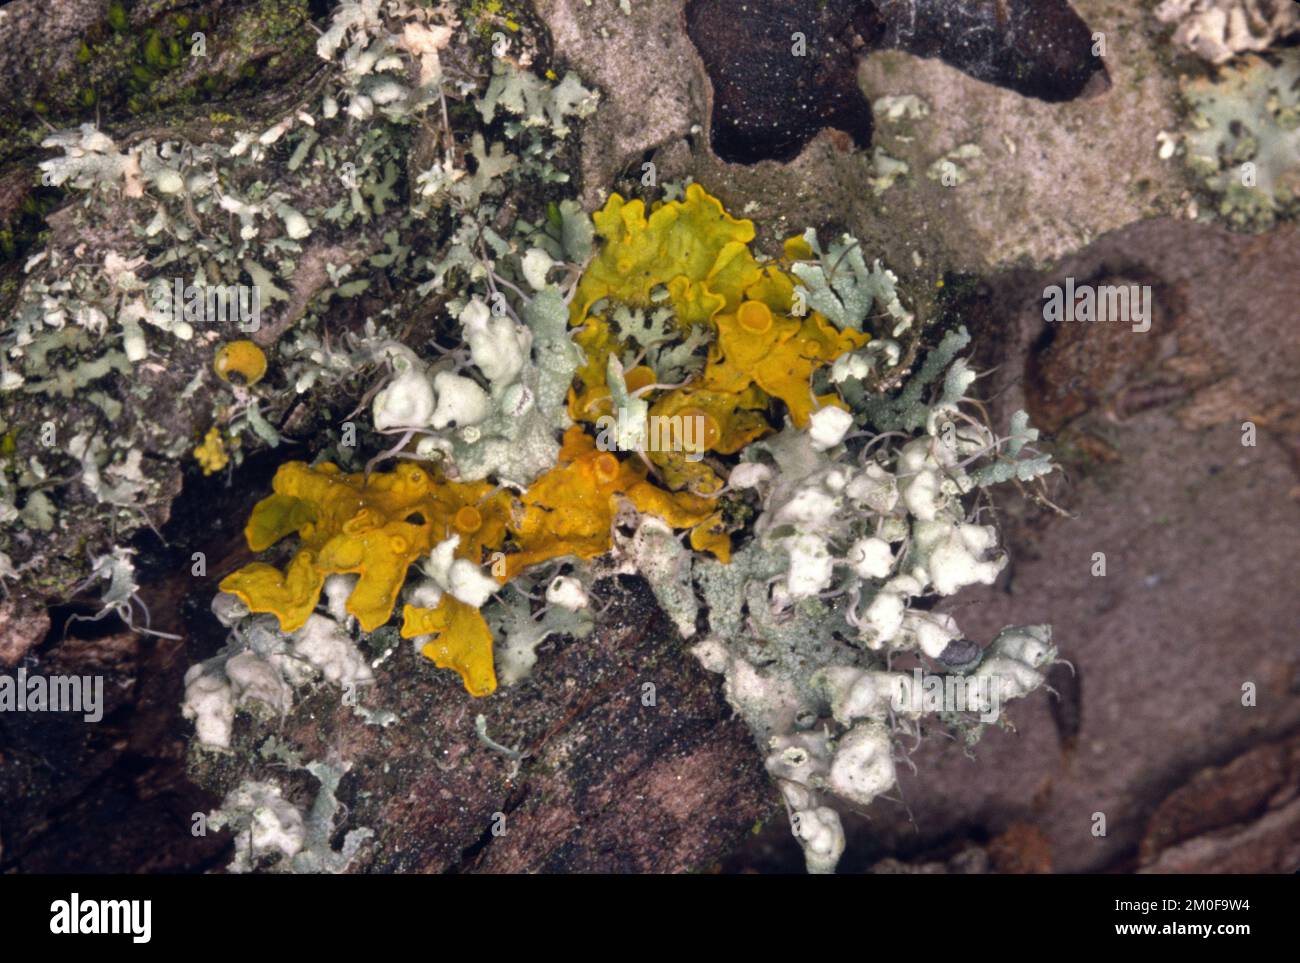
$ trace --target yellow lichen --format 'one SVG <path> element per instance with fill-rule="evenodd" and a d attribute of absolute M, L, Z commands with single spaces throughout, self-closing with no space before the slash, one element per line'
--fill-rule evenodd
<path fill-rule="evenodd" d="M 214 425 L 207 433 L 202 443 L 195 447 L 193 454 L 200 464 L 205 475 L 210 475 L 226 467 L 229 462 L 229 458 L 221 432 Z"/>
<path fill-rule="evenodd" d="M 276 613 L 283 631 L 295 631 L 304 625 L 318 603 L 326 573 L 316 566 L 314 553 L 303 550 L 291 560 L 284 573 L 270 564 L 255 562 L 247 565 L 223 579 L 220 585 L 222 591 L 237 595 L 252 611 Z"/>
<path fill-rule="evenodd" d="M 402 638 L 409 638 L 427 635 L 434 637 L 421 648 L 421 653 L 441 668 L 452 669 L 459 674 L 468 693 L 476 697 L 490 695 L 496 688 L 493 654 L 493 639 L 491 631 L 479 610 L 445 594 L 437 607 L 425 608 L 406 605 L 403 610 Z"/>
<path fill-rule="evenodd" d="M 619 496 L 627 498 L 639 511 L 656 515 L 679 529 L 715 523 L 712 500 L 683 492 L 669 493 L 646 481 L 646 467 L 630 459 L 620 460 L 611 452 L 598 450 L 593 439 L 577 425 L 567 430 L 557 465 L 534 482 L 519 498 L 519 504 L 509 528 L 519 549 L 505 558 L 508 579 L 529 566 L 568 555 L 586 559 L 601 555 L 611 547 L 611 530 Z"/>
<path fill-rule="evenodd" d="M 570 554 L 587 559 L 608 551 L 617 496 L 625 497 L 640 510 L 659 515 L 677 528 L 700 528 L 699 544 L 725 557 L 730 545 L 709 500 L 688 494 L 666 492 L 645 481 L 645 468 L 596 449 L 593 440 L 575 425 L 566 436 L 558 466 L 539 478 L 512 509 L 510 496 L 485 483 L 440 482 L 419 466 L 405 464 L 384 475 L 345 474 L 332 464 L 285 463 L 275 474 L 273 493 L 255 506 L 244 533 L 251 550 L 262 552 L 293 532 L 299 536 L 300 548 L 284 571 L 264 562 L 253 562 L 223 579 L 220 589 L 238 596 L 251 611 L 274 613 L 285 633 L 301 629 L 318 603 L 327 575 L 356 573 L 359 577 L 346 606 L 366 632 L 387 623 L 410 566 L 445 538 L 459 536 L 456 555 L 481 564 L 485 552 L 502 548 L 508 529 L 520 549 L 506 558 L 508 577 L 533 564 Z M 435 609 L 404 608 L 403 636 L 435 635 L 422 651 L 439 665 L 459 671 L 470 694 L 485 695 L 494 690 L 491 635 L 478 610 L 447 595 Z"/>
<path fill-rule="evenodd" d="M 575 420 L 593 422 L 602 415 L 611 414 L 606 374 L 609 356 L 620 349 L 619 341 L 606 321 L 601 318 L 591 318 L 573 336 L 573 340 L 583 351 L 586 360 L 576 373 L 576 383 L 570 392 L 569 401 L 569 414 Z"/>
<path fill-rule="evenodd" d="M 360 576 L 346 604 L 366 632 L 388 622 L 410 565 L 448 537 L 458 536 L 457 556 L 482 565 L 488 552 L 505 549 L 505 580 L 535 565 L 566 556 L 588 559 L 608 552 L 621 499 L 679 529 L 689 529 L 691 547 L 730 560 L 730 535 L 714 497 L 723 484 L 703 454 L 730 455 L 780 424 L 768 415 L 773 397 L 784 402 L 794 423 L 802 428 L 817 405 L 841 403 L 835 394 L 813 399 L 811 381 L 817 368 L 866 343 L 866 333 L 838 330 L 817 312 L 796 311 L 798 282 L 788 271 L 790 261 L 813 256 L 801 237 L 786 241 L 781 261 L 758 262 L 748 248 L 755 234 L 751 222 L 733 218 L 697 184 L 688 186 L 683 200 L 656 204 L 647 216 L 644 203 L 615 196 L 592 218 L 603 245 L 582 276 L 569 311 L 575 341 L 586 355 L 568 400 L 573 420 L 595 424 L 602 415 L 616 415 L 607 381 L 610 356 L 625 357 L 628 349 L 603 315 L 590 313 L 601 301 L 644 309 L 666 302 L 681 329 L 704 324 L 716 335 L 701 373 L 683 386 L 659 388 L 653 368 L 637 365 L 623 375 L 628 393 L 652 392 L 648 427 L 673 425 L 676 442 L 623 458 L 600 448 L 579 424 L 567 429 L 556 465 L 516 496 L 479 483 L 448 483 L 412 463 L 367 478 L 342 473 L 335 465 L 289 462 L 277 471 L 271 495 L 257 504 L 245 530 L 250 549 L 260 552 L 296 532 L 301 546 L 284 571 L 260 561 L 247 565 L 221 582 L 253 611 L 276 613 L 284 632 L 299 629 L 317 606 L 327 575 L 349 572 Z M 470 695 L 487 695 L 496 689 L 491 631 L 479 610 L 445 593 L 435 607 L 404 606 L 401 633 L 404 638 L 429 637 L 421 652 L 441 667 L 457 671 Z M 252 383 L 265 374 L 266 358 L 253 342 L 232 342 L 217 352 L 217 371 Z M 215 428 L 195 454 L 204 465 L 226 458 Z M 667 489 L 651 482 L 647 460 Z"/>
<path fill-rule="evenodd" d="M 813 399 L 810 384 L 815 370 L 847 351 L 861 347 L 870 337 L 851 330 L 839 331 L 817 312 L 795 313 L 796 279 L 786 271 L 790 261 L 813 256 L 802 237 L 785 242 L 782 261 L 760 265 L 747 248 L 754 232 L 750 221 L 734 219 L 698 185 L 689 185 L 684 200 L 660 204 L 646 217 L 644 203 L 615 196 L 592 218 L 604 244 L 583 275 L 571 308 L 571 323 L 582 326 L 574 338 L 588 356 L 569 401 L 574 419 L 591 422 L 610 411 L 606 373 L 609 356 L 625 350 L 604 317 L 589 313 L 602 299 L 647 309 L 653 305 L 652 291 L 663 288 L 680 326 L 707 322 L 717 333 L 704 373 L 685 390 L 707 389 L 713 396 L 713 406 L 731 416 L 738 410 L 754 412 L 765 407 L 761 398 L 755 403 L 752 387 L 785 402 L 797 427 L 804 427 L 813 408 L 833 402 L 833 395 Z M 679 453 L 652 452 L 648 455 L 663 470 L 669 486 L 704 490 L 706 469 L 691 466 Z M 731 452 L 764 432 L 766 422 L 753 414 L 740 418 L 743 428 L 730 436 L 742 439 Z"/>
<path fill-rule="evenodd" d="M 440 482 L 419 466 L 405 464 L 386 474 L 345 474 L 329 462 L 315 467 L 299 462 L 282 464 L 273 481 L 273 494 L 256 504 L 245 530 L 249 548 L 261 552 L 291 533 L 298 533 L 302 548 L 284 573 L 269 565 L 254 562 L 224 579 L 221 588 L 238 596 L 252 611 L 276 613 L 284 632 L 300 629 L 318 601 L 325 575 L 356 574 L 359 579 L 347 602 L 347 609 L 367 632 L 387 623 L 410 565 L 444 539 L 458 534 L 457 555 L 480 564 L 484 551 L 499 548 L 504 540 L 509 498 L 486 483 Z"/>
<path fill-rule="evenodd" d="M 697 183 L 687 187 L 684 200 L 658 204 L 647 218 L 642 200 L 625 201 L 617 193 L 611 196 L 604 209 L 592 215 L 596 233 L 605 242 L 584 273 L 572 305 L 572 319 L 575 324 L 585 319 L 593 303 L 605 298 L 638 307 L 650 307 L 652 289 L 665 285 L 680 325 L 706 322 L 718 311 L 738 305 L 744 288 L 758 280 L 760 270 L 747 246 L 754 236 L 753 222 L 732 218 L 723 208 L 720 201 L 706 193 Z"/>
<path fill-rule="evenodd" d="M 753 385 L 785 402 L 796 426 L 805 427 L 813 409 L 834 401 L 834 394 L 814 400 L 811 391 L 811 378 L 816 368 L 868 342 L 868 335 L 848 330 L 841 332 L 814 311 L 802 319 L 790 317 L 774 317 L 767 304 L 758 300 L 747 300 L 740 305 L 735 313 L 717 317 L 718 339 L 703 377 L 704 386 L 715 391 L 738 394 Z"/>
<path fill-rule="evenodd" d="M 666 484 L 673 489 L 689 489 L 700 494 L 708 494 L 722 487 L 722 482 L 700 456 L 707 452 L 732 454 L 772 429 L 763 414 L 768 402 L 762 392 L 755 387 L 736 392 L 722 392 L 689 385 L 663 393 L 649 408 L 650 426 L 658 433 L 646 454 Z M 663 445 L 663 435 L 675 431 L 690 444 Z"/>
<path fill-rule="evenodd" d="M 236 340 L 222 345 L 217 351 L 214 357 L 213 366 L 219 377 L 228 382 L 250 386 L 261 380 L 267 369 L 267 360 L 265 354 L 257 344 L 249 340 Z"/>

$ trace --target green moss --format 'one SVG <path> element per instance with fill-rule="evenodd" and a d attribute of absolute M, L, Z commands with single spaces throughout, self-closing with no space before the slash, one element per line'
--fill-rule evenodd
<path fill-rule="evenodd" d="M 469 29 L 481 37 L 487 37 L 502 26 L 511 32 L 520 32 L 522 16 L 506 10 L 506 5 L 500 0 L 474 0 L 465 7 L 464 20 Z"/>
<path fill-rule="evenodd" d="M 941 311 L 940 318 L 944 320 L 960 321 L 962 309 L 976 298 L 981 284 L 981 279 L 978 275 L 952 272 L 947 272 L 936 286 L 938 290 L 937 300 Z"/>
<path fill-rule="evenodd" d="M 158 67 L 164 65 L 165 59 L 162 37 L 156 29 L 148 31 L 143 50 L 144 63 L 151 67 Z"/>
<path fill-rule="evenodd" d="M 310 19 L 307 0 L 254 0 L 223 16 L 162 13 L 160 4 L 139 5 L 114 0 L 98 23 L 93 24 L 75 44 L 73 69 L 50 74 L 44 83 L 0 106 L 0 165 L 33 152 L 49 127 L 73 127 L 88 120 L 88 110 L 109 121 L 124 115 L 150 114 L 227 96 L 240 98 L 263 94 L 278 80 L 291 80 L 298 67 L 313 64 L 314 37 L 307 25 Z M 219 47 L 224 56 L 191 61 L 189 35 L 195 30 L 206 31 L 208 48 Z M 179 72 L 197 66 L 196 76 L 182 80 Z M 255 62 L 253 71 L 242 71 L 240 67 Z M 277 52 L 265 58 L 268 47 Z"/>
<path fill-rule="evenodd" d="M 129 22 L 125 8 L 120 2 L 114 2 L 109 5 L 107 13 L 107 20 L 110 27 L 116 32 L 123 32 L 127 29 Z"/>
<path fill-rule="evenodd" d="M 1270 228 L 1278 219 L 1295 215 L 1300 209 L 1297 187 L 1300 182 L 1300 165 L 1296 161 L 1300 131 L 1300 55 L 1288 49 L 1269 60 L 1252 56 L 1209 77 L 1183 81 L 1183 94 L 1191 110 L 1190 129 L 1185 138 L 1185 161 L 1196 178 L 1216 197 L 1218 213 L 1234 228 L 1255 231 Z M 1253 180 L 1245 181 L 1242 165 L 1248 162 L 1253 165 Z"/>

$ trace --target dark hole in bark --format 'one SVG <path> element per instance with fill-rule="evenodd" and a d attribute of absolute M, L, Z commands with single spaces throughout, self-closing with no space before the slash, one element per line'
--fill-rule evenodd
<path fill-rule="evenodd" d="M 1094 55 L 1093 33 L 1065 0 L 843 0 L 795 4 L 785 0 L 690 0 L 686 9 L 687 31 L 701 56 L 714 88 L 711 136 L 714 153 L 727 162 L 751 164 L 763 160 L 791 161 L 822 128 L 846 131 L 860 149 L 871 146 L 872 110 L 856 83 L 858 58 L 876 49 L 896 48 L 924 57 L 936 57 L 974 77 L 1044 101 L 1057 102 L 1098 94 L 1110 86 L 1101 57 Z"/>

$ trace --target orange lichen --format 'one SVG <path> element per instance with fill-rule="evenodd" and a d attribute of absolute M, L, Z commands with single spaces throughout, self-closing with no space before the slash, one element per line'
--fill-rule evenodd
<path fill-rule="evenodd" d="M 455 554 L 479 564 L 484 550 L 499 548 L 504 540 L 509 497 L 486 483 L 440 482 L 419 466 L 405 464 L 384 475 L 345 474 L 329 462 L 315 467 L 300 462 L 282 464 L 273 481 L 273 494 L 256 504 L 244 533 L 251 550 L 262 551 L 296 531 L 302 546 L 285 573 L 265 563 L 253 563 L 223 579 L 221 589 L 236 595 L 253 611 L 275 613 L 286 633 L 300 628 L 317 604 L 325 576 L 332 574 L 356 574 L 360 577 L 348 600 L 347 609 L 367 632 L 387 622 L 409 567 L 436 544 L 455 534 L 461 538 Z"/>
<path fill-rule="evenodd" d="M 202 443 L 195 447 L 193 454 L 200 465 L 205 475 L 212 474 L 226 467 L 229 462 L 229 458 L 221 431 L 214 426 L 207 433 Z"/>
<path fill-rule="evenodd" d="M 567 430 L 556 467 L 541 476 L 521 495 L 510 529 L 519 550 L 506 556 L 507 579 L 530 566 L 566 555 L 589 559 L 608 551 L 612 543 L 611 531 L 619 495 L 628 499 L 638 510 L 661 517 L 675 528 L 690 528 L 714 522 L 714 506 L 709 499 L 682 492 L 669 493 L 646 481 L 646 467 L 630 459 L 620 461 L 613 453 L 597 450 L 594 440 L 576 425 Z"/>
<path fill-rule="evenodd" d="M 267 369 L 267 360 L 265 354 L 257 344 L 250 340 L 237 340 L 223 344 L 216 352 L 213 363 L 214 370 L 224 381 L 250 386 L 261 380 Z"/>
<path fill-rule="evenodd" d="M 822 404 L 833 403 L 834 394 L 814 401 L 810 388 L 812 376 L 817 367 L 865 344 L 870 336 L 851 330 L 839 331 L 814 311 L 804 318 L 774 317 L 766 302 L 747 299 L 734 313 L 717 316 L 718 339 L 703 377 L 704 386 L 714 391 L 738 393 L 753 385 L 785 402 L 796 426 L 806 427 L 810 413 Z"/>
<path fill-rule="evenodd" d="M 450 595 L 445 595 L 435 608 L 424 608 L 406 605 L 403 610 L 402 637 L 408 639 L 428 635 L 433 636 L 421 649 L 422 654 L 441 668 L 452 669 L 459 674 L 467 692 L 472 696 L 479 697 L 491 694 L 496 688 L 493 654 L 493 639 L 490 628 L 477 608 L 459 601 Z"/>
<path fill-rule="evenodd" d="M 796 425 L 804 427 L 817 404 L 840 404 L 837 396 L 811 397 L 815 369 L 868 341 L 866 333 L 837 329 L 817 312 L 806 312 L 788 263 L 814 254 L 801 237 L 785 242 L 783 259 L 760 264 L 752 254 L 753 224 L 730 216 L 718 200 L 693 183 L 682 200 L 655 204 L 647 216 L 644 202 L 614 196 L 592 219 L 603 244 L 581 278 L 569 310 L 575 341 L 585 355 L 569 396 L 569 412 L 575 421 L 593 423 L 614 412 L 613 395 L 643 396 L 648 405 L 624 405 L 650 419 L 646 432 L 615 433 L 617 437 L 650 438 L 647 449 L 624 459 L 600 447 L 578 424 L 567 429 L 556 464 L 516 497 L 481 483 L 450 483 L 411 463 L 372 477 L 345 474 L 333 465 L 290 462 L 277 471 L 272 494 L 256 505 L 245 532 L 251 550 L 262 551 L 295 532 L 301 547 L 284 570 L 256 561 L 222 580 L 221 588 L 240 597 L 252 611 L 274 613 L 286 633 L 301 628 L 316 607 L 328 574 L 357 574 L 346 608 L 368 632 L 388 621 L 411 564 L 450 537 L 457 536 L 456 556 L 481 565 L 487 552 L 506 549 L 504 580 L 532 566 L 567 556 L 589 559 L 610 551 L 620 499 L 678 529 L 689 529 L 691 547 L 730 560 L 730 535 L 715 497 L 724 483 L 703 455 L 731 455 L 780 425 L 768 417 L 772 397 L 783 401 Z M 671 308 L 679 330 L 705 324 L 715 336 L 701 373 L 683 386 L 658 388 L 656 370 L 645 363 L 630 368 L 611 392 L 609 382 L 630 352 L 597 305 L 606 302 L 647 310 L 663 303 Z M 440 666 L 458 671 L 469 693 L 483 696 L 496 690 L 491 631 L 478 609 L 445 592 L 435 607 L 404 606 L 402 637 L 429 637 L 421 652 Z M 232 342 L 217 352 L 217 371 L 251 384 L 265 373 L 265 357 L 253 342 Z M 652 483 L 647 461 L 668 489 Z M 667 424 L 670 444 L 654 432 Z"/>

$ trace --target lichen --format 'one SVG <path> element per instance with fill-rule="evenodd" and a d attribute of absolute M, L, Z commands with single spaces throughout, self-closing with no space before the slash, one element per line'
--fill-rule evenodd
<path fill-rule="evenodd" d="M 353 691 L 374 682 L 374 672 L 356 645 L 355 626 L 340 604 L 352 588 L 349 576 L 333 576 L 325 591 L 330 598 L 329 612 L 310 615 L 302 627 L 286 634 L 272 616 L 250 616 L 250 611 L 237 596 L 221 593 L 213 600 L 212 611 L 229 632 L 227 644 L 213 657 L 191 667 L 185 675 L 184 716 L 194 721 L 199 744 L 210 749 L 230 749 L 236 713 L 242 710 L 280 720 L 292 709 L 298 691 L 319 680 Z"/>
<path fill-rule="evenodd" d="M 224 381 L 250 386 L 254 385 L 264 377 L 267 369 L 267 360 L 265 354 L 259 346 L 247 339 L 241 339 L 223 344 L 216 352 L 213 363 L 214 370 Z"/>
<path fill-rule="evenodd" d="M 595 583 L 618 574 L 638 574 L 754 732 L 814 871 L 832 869 L 844 844 L 837 808 L 865 804 L 894 785 L 895 740 L 925 713 L 897 702 L 916 688 L 889 661 L 904 653 L 943 676 L 976 679 L 990 696 L 937 719 L 970 741 L 1006 699 L 1030 692 L 1055 654 L 1046 626 L 1009 627 L 980 652 L 936 603 L 970 585 L 992 583 L 1006 564 L 995 530 L 969 514 L 983 487 L 1003 481 L 1033 484 L 1052 467 L 1021 412 L 1003 438 L 969 412 L 965 332 L 918 331 L 893 273 L 847 234 L 824 245 L 811 228 L 773 252 L 756 247 L 754 227 L 697 184 L 670 184 L 658 201 L 614 195 L 590 217 L 568 193 L 574 133 L 599 100 L 577 75 L 542 69 L 538 44 L 521 36 L 488 54 L 481 27 L 516 23 L 498 7 L 343 0 L 310 41 L 320 66 L 298 101 L 261 117 L 213 105 L 172 141 L 81 123 L 49 134 L 41 174 L 70 200 L 51 245 L 28 259 L 2 339 L 0 388 L 29 406 L 67 399 L 50 442 L 39 443 L 23 422 L 0 478 L 0 515 L 24 530 L 74 538 L 50 489 L 81 484 L 89 503 L 139 526 L 165 480 L 200 471 L 242 481 L 250 454 L 294 444 L 244 530 L 250 551 L 263 554 L 293 535 L 287 554 L 254 561 L 224 578 L 214 607 L 229 632 L 224 649 L 189 671 L 184 705 L 202 744 L 225 749 L 239 739 L 238 714 L 283 718 L 309 684 L 363 686 L 374 677 L 361 645 L 396 646 L 399 633 L 478 698 L 526 678 L 546 638 L 591 634 Z M 235 867 L 341 871 L 357 853 L 358 835 L 332 849 L 340 767 L 317 767 L 318 805 L 306 816 L 266 781 L 236 788 L 216 819 L 241 833 Z M 135 572 L 119 538 L 87 548 L 106 612 L 135 619 Z M 145 71 L 173 69 L 171 33 L 141 32 Z M 879 105 L 884 119 L 919 120 L 925 105 L 905 99 Z M 22 556 L 0 578 L 25 578 L 39 566 Z M 904 172 L 880 155 L 877 189 Z M 369 723 L 393 724 L 391 712 L 359 709 Z M 959 147 L 945 162 L 975 161 L 975 151 Z"/>
<path fill-rule="evenodd" d="M 229 457 L 225 447 L 224 440 L 219 429 L 213 427 L 208 430 L 202 443 L 195 447 L 194 456 L 199 463 L 205 475 L 218 472 L 227 466 L 229 462 Z"/>
<path fill-rule="evenodd" d="M 364 631 L 372 631 L 388 621 L 410 565 L 454 533 L 462 508 L 473 505 L 478 526 L 457 545 L 458 556 L 479 563 L 483 551 L 498 548 L 504 535 L 505 502 L 487 484 L 440 481 L 416 465 L 401 465 L 393 472 L 369 476 L 343 473 L 330 462 L 314 467 L 291 461 L 277 471 L 273 485 L 274 493 L 257 504 L 244 531 L 250 550 L 263 551 L 291 533 L 299 534 L 301 547 L 284 572 L 264 563 L 253 563 L 224 578 L 220 588 L 240 598 L 251 611 L 275 613 L 285 633 L 301 628 L 317 604 L 327 575 L 354 574 L 360 576 L 347 602 L 347 612 L 357 618 Z"/>
<path fill-rule="evenodd" d="M 1183 93 L 1191 112 L 1191 128 L 1184 136 L 1187 165 L 1215 199 L 1215 212 L 1234 228 L 1256 231 L 1266 229 L 1281 218 L 1294 216 L 1300 208 L 1300 52 L 1287 48 L 1272 55 L 1271 59 L 1250 55 L 1218 69 L 1213 77 L 1183 80 Z"/>
<path fill-rule="evenodd" d="M 951 595 L 971 584 L 992 584 L 1005 564 L 994 528 L 969 522 L 963 499 L 979 487 L 1012 477 L 1031 481 L 1052 470 L 1051 462 L 1026 447 L 1036 437 L 1023 412 L 1013 417 L 1011 435 L 1002 439 L 960 409 L 975 374 L 955 354 L 968 339 L 964 331 L 948 336 L 906 386 L 892 398 L 865 398 L 849 412 L 825 407 L 805 431 L 792 428 L 748 446 L 731 476 L 730 486 L 755 492 L 761 505 L 752 540 L 725 566 L 696 559 L 693 574 L 708 612 L 709 633 L 692 649 L 707 668 L 723 674 L 728 698 L 768 753 L 767 768 L 780 787 L 811 872 L 832 870 L 845 843 L 835 800 L 863 806 L 895 785 L 893 732 L 921 733 L 911 723 L 928 711 L 972 741 L 987 722 L 996 721 L 1003 701 L 1025 695 L 1043 681 L 1041 669 L 1056 656 L 1047 625 L 1005 629 L 984 652 L 964 639 L 955 619 L 920 600 Z M 891 669 L 892 660 L 904 654 L 918 657 L 939 689 L 969 674 L 975 697 L 958 705 L 919 702 L 920 677 Z M 694 616 L 694 598 L 669 608 L 680 623 Z M 928 401 L 921 395 L 942 374 L 942 388 Z M 866 428 L 855 437 L 847 435 L 856 420 Z"/>
<path fill-rule="evenodd" d="M 1172 40 L 1175 44 L 1214 64 L 1222 64 L 1245 52 L 1260 52 L 1300 30 L 1300 12 L 1291 4 L 1265 0 L 1164 0 L 1156 7 L 1155 14 L 1160 22 L 1176 24 Z"/>
<path fill-rule="evenodd" d="M 375 833 L 367 827 L 348 830 L 337 850 L 331 842 L 342 806 L 335 795 L 339 785 L 349 766 L 313 761 L 302 767 L 316 779 L 319 788 L 309 810 L 305 813 L 286 798 L 279 784 L 263 781 L 246 780 L 227 794 L 220 807 L 207 816 L 207 825 L 216 830 L 229 829 L 235 834 L 234 856 L 226 871 L 233 873 L 260 871 L 310 874 L 343 873 L 356 858 L 362 846 Z"/>
<path fill-rule="evenodd" d="M 81 433 L 105 438 L 114 461 L 150 452 L 142 466 L 150 493 L 174 492 L 180 471 L 214 464 L 190 459 L 195 440 L 215 426 L 234 470 L 257 451 L 282 444 L 281 426 L 301 394 L 309 393 L 310 430 L 321 431 L 343 398 L 343 386 L 374 366 L 415 301 L 433 290 L 454 294 L 481 271 L 478 246 L 507 192 L 564 182 L 557 158 L 575 122 L 590 111 L 596 95 L 571 78 L 559 85 L 531 80 L 551 124 L 511 121 L 464 123 L 476 113 L 454 109 L 484 92 L 472 51 L 450 6 L 366 0 L 337 5 L 322 38 L 304 29 L 301 4 L 267 0 L 217 26 L 221 39 L 250 16 L 260 27 L 235 32 L 239 50 L 223 50 L 222 62 L 238 67 L 245 47 L 284 35 L 286 64 L 307 44 L 320 65 L 299 104 L 275 103 L 265 118 L 244 110 L 209 110 L 170 139 L 109 133 L 89 121 L 46 135 L 39 203 L 65 196 L 64 221 L 47 248 L 29 258 L 0 336 L 0 389 L 29 410 L 53 396 L 73 402 L 53 410 L 55 445 L 42 445 L 35 430 L 18 436 L 24 458 L 39 452 L 59 475 L 69 439 Z M 60 484 L 52 528 L 58 538 L 27 572 L 34 582 L 56 568 L 84 566 L 83 543 L 101 551 L 151 519 L 89 511 Z M 322 338 L 324 313 L 379 285 L 400 293 L 357 328 Z M 46 530 L 45 494 L 23 476 L 6 479 L 4 497 Z M 140 31 L 149 71 L 170 64 L 174 28 Z M 435 197 L 418 186 L 433 167 L 474 190 Z M 575 204 L 556 203 L 559 239 L 582 245 Z M 228 348 L 217 352 L 218 372 L 205 379 L 200 370 L 222 340 L 240 347 L 236 365 Z M 30 551 L 22 529 L 0 536 L 9 551 Z M 262 379 L 252 345 L 265 354 L 269 376 Z M 39 426 L 45 419 L 25 410 L 15 418 Z M 86 54 L 94 63 L 104 51 L 91 39 Z M 501 75 L 528 70 L 512 62 L 498 66 Z M 428 158 L 428 164 L 406 172 L 407 158 Z M 539 471 L 555 447 L 532 457 Z M 492 159 L 514 156 L 508 170 Z M 422 132 L 437 127 L 436 144 Z M 221 384 L 222 372 L 241 384 Z"/>

